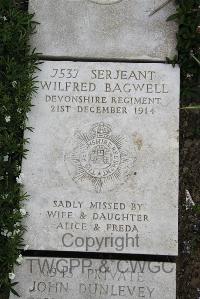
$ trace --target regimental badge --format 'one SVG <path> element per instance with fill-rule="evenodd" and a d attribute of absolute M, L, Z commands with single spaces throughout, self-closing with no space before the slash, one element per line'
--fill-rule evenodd
<path fill-rule="evenodd" d="M 73 181 L 83 188 L 90 191 L 94 191 L 98 193 L 112 190 L 121 184 L 125 183 L 133 171 L 135 156 L 125 147 L 128 147 L 126 138 L 118 135 L 113 135 L 111 126 L 102 122 L 92 125 L 92 126 L 88 133 L 77 131 L 75 133 L 71 152 L 66 154 L 65 155 L 65 160 L 67 164 L 70 176 L 72 177 Z"/>

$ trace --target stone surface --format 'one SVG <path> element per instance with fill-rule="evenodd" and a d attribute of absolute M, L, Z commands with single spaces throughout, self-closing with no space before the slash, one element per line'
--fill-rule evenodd
<path fill-rule="evenodd" d="M 30 138 L 29 150 L 27 159 L 23 161 L 24 189 L 31 196 L 26 207 L 28 211 L 26 241 L 32 249 L 45 250 L 108 252 L 171 255 L 177 255 L 177 247 L 178 161 L 179 93 L 179 67 L 158 63 L 135 64 L 127 63 L 58 62 L 46 61 L 41 66 L 42 71 L 38 73 L 38 94 L 33 100 L 34 105 L 29 117 L 29 126 L 35 128 L 33 133 L 27 132 L 25 137 Z"/>
<path fill-rule="evenodd" d="M 175 50 L 176 44 L 176 32 L 177 28 L 175 22 L 166 22 L 167 17 L 175 12 L 175 7 L 172 1 L 153 16 L 148 16 L 151 12 L 162 4 L 164 0 L 102 0 L 59 0 L 59 4 L 53 0 L 30 0 L 29 10 L 36 14 L 35 18 L 40 24 L 37 29 L 37 34 L 33 36 L 32 45 L 40 52 L 47 56 L 57 56 L 71 58 L 133 59 L 163 60 L 167 57 L 171 58 L 176 54 Z"/>
<path fill-rule="evenodd" d="M 117 299 L 124 298 L 128 299 L 135 298 L 147 298 L 156 299 L 160 298 L 167 299 L 176 299 L 176 267 L 174 263 L 162 263 L 154 262 L 132 261 L 108 260 L 80 259 L 52 258 L 31 258 L 27 257 L 23 265 L 16 269 L 16 281 L 19 281 L 19 285 L 15 286 L 22 299 L 50 298 L 61 299 L 98 299 L 108 299 L 113 298 Z M 11 294 L 10 299 L 17 298 Z"/>

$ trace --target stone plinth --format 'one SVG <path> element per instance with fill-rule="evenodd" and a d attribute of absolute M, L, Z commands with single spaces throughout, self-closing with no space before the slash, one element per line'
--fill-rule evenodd
<path fill-rule="evenodd" d="M 163 3 L 159 0 L 152 1 L 148 0 L 123 0 L 119 1 L 83 0 L 61 0 L 57 1 L 51 0 L 29 0 L 29 11 L 35 13 L 35 20 L 40 23 L 37 29 L 37 34 L 33 35 L 32 46 L 45 56 L 49 56 L 71 58 L 84 58 L 130 60 L 134 59 L 145 60 L 164 60 L 168 57 L 172 58 L 176 53 L 176 35 L 177 27 L 175 22 L 166 22 L 167 17 L 176 12 L 173 1 L 151 17 L 150 13 Z"/>

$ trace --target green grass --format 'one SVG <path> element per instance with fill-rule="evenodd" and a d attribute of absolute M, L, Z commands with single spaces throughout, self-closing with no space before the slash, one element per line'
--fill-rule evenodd
<path fill-rule="evenodd" d="M 27 142 L 23 135 L 24 130 L 27 129 L 26 123 L 27 115 L 31 108 L 31 98 L 36 89 L 34 75 L 38 65 L 38 56 L 29 48 L 29 39 L 35 30 L 36 24 L 33 20 L 33 15 L 23 12 L 12 0 L 0 0 L 0 212 L 0 290 L 2 293 L 8 289 L 14 292 L 12 280 L 15 265 L 21 262 L 20 255 L 21 251 L 25 245 L 23 241 L 24 228 L 22 223 L 25 213 L 23 206 L 24 200 L 27 200 L 27 195 L 22 193 L 21 188 L 21 160 L 26 154 L 26 150 L 25 146 Z"/>

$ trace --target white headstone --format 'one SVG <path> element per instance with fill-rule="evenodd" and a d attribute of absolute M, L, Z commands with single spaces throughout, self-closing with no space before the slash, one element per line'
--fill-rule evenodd
<path fill-rule="evenodd" d="M 167 17 L 176 12 L 173 1 L 151 17 L 150 14 L 165 1 L 155 0 L 61 0 L 57 1 L 53 0 L 29 0 L 29 11 L 35 13 L 35 18 L 40 24 L 37 28 L 37 34 L 33 36 L 32 44 L 34 48 L 45 56 L 57 56 L 71 58 L 91 58 L 116 59 L 165 60 L 167 56 L 171 58 L 176 54 L 176 33 L 177 27 L 175 22 L 166 22 Z"/>
<path fill-rule="evenodd" d="M 166 263 L 135 261 L 103 260 L 68 258 L 31 258 L 27 257 L 23 265 L 16 269 L 16 280 L 20 283 L 15 287 L 22 299 L 50 298 L 61 299 L 113 299 L 127 298 L 126 299 L 138 298 L 156 299 L 160 298 L 167 299 L 176 299 L 176 267 L 174 263 Z M 10 299 L 17 298 L 11 294 Z"/>
<path fill-rule="evenodd" d="M 31 249 L 44 250 L 107 252 L 172 255 L 177 255 L 178 153 L 179 100 L 179 68 L 164 64 L 141 63 L 61 62 L 46 61 L 42 65 L 38 80 L 38 93 L 34 99 L 28 125 L 34 128 L 34 133 L 27 132 L 25 137 L 30 138 L 29 150 L 27 159 L 23 161 L 24 184 L 25 190 L 30 196 L 27 206 L 28 211 L 26 240 Z"/>

